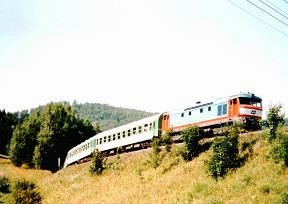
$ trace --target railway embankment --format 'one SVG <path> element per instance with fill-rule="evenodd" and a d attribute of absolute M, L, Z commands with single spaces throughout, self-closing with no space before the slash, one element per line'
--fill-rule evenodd
<path fill-rule="evenodd" d="M 164 150 L 161 151 L 161 163 L 155 168 L 151 165 L 150 150 L 127 153 L 110 157 L 106 161 L 106 168 L 101 176 L 92 176 L 89 172 L 90 162 L 70 166 L 53 174 L 48 171 L 30 169 L 14 167 L 9 160 L 0 158 L 0 174 L 8 176 L 12 181 L 20 178 L 24 178 L 34 181 L 39 187 L 41 193 L 44 198 L 43 203 L 280 203 L 287 197 L 288 181 L 288 168 L 279 163 L 275 163 L 270 154 L 271 149 L 270 145 L 264 138 L 265 132 L 254 132 L 241 135 L 239 139 L 239 149 L 250 144 L 249 152 L 242 152 L 243 154 L 247 153 L 246 159 L 239 168 L 229 172 L 225 177 L 216 181 L 208 174 L 207 163 L 211 157 L 212 151 L 209 146 L 199 154 L 199 156 L 188 162 L 183 160 L 180 154 L 182 145 L 174 145 L 171 152 L 166 154 Z M 4 202 L 11 201 L 11 195 L 6 195 L 0 194 L 0 201 Z M 203 142 L 211 143 L 213 138 Z"/>

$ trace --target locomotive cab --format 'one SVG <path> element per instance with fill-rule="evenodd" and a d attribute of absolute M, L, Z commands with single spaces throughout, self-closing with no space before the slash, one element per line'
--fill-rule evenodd
<path fill-rule="evenodd" d="M 260 119 L 262 116 L 262 99 L 258 97 L 257 97 L 252 94 L 252 96 L 250 97 L 239 97 L 239 110 L 240 116 L 242 116 L 256 118 Z"/>
<path fill-rule="evenodd" d="M 247 93 L 249 94 L 241 94 L 232 98 L 230 98 L 228 102 L 229 106 L 229 117 L 232 118 L 238 118 L 238 120 L 242 121 L 249 126 L 253 126 L 259 128 L 258 122 L 260 118 L 261 120 L 262 114 L 262 99 L 258 97 L 253 94 Z"/>

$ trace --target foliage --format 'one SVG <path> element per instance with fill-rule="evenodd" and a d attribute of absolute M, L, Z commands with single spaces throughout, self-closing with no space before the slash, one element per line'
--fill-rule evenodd
<path fill-rule="evenodd" d="M 93 151 L 92 156 L 92 160 L 91 165 L 89 171 L 91 174 L 92 175 L 101 175 L 103 171 L 105 168 L 104 161 L 104 157 L 101 152 L 97 149 Z"/>
<path fill-rule="evenodd" d="M 40 130 L 39 112 L 32 114 L 31 114 L 22 124 L 18 125 L 13 133 L 13 136 L 11 140 L 10 149 L 10 158 L 14 165 L 19 166 L 23 165 L 21 164 L 26 164 L 31 167 L 33 166 L 32 158 L 33 158 L 34 147 L 36 146 L 37 142 L 37 135 Z"/>
<path fill-rule="evenodd" d="M 42 197 L 38 189 L 37 185 L 29 181 L 25 180 L 18 180 L 13 188 L 12 193 L 16 204 L 33 204 L 42 203 Z"/>
<path fill-rule="evenodd" d="M 228 135 L 232 137 L 239 137 L 237 136 L 245 130 L 245 126 L 244 124 L 239 122 L 235 122 L 235 124 L 234 122 L 232 126 L 230 126 L 230 127 Z"/>
<path fill-rule="evenodd" d="M 170 152 L 171 150 L 171 146 L 173 142 L 172 139 L 172 130 L 170 130 L 168 131 L 163 133 L 160 138 L 161 142 L 161 144 L 165 145 L 165 148 L 166 152 Z"/>
<path fill-rule="evenodd" d="M 155 137 L 154 139 L 153 137 L 151 144 L 152 148 L 152 152 L 149 154 L 149 158 L 148 163 L 150 163 L 153 168 L 155 169 L 160 165 L 163 158 L 161 154 L 160 156 L 161 149 L 160 148 L 161 141 L 160 139 Z"/>
<path fill-rule="evenodd" d="M 21 125 L 17 126 L 16 130 L 14 131 L 10 146 L 10 153 L 11 161 L 17 166 L 24 164 L 26 164 L 31 167 L 33 166 L 37 168 L 48 169 L 54 171 L 58 169 L 57 160 L 59 157 L 63 165 L 64 160 L 69 149 L 96 134 L 96 131 L 90 122 L 86 120 L 80 119 L 67 103 L 50 103 L 38 111 L 34 111 L 24 121 Z"/>
<path fill-rule="evenodd" d="M 186 155 L 185 153 L 184 158 L 187 162 L 188 161 L 192 160 L 192 158 L 197 156 L 199 154 L 200 148 L 198 142 L 201 138 L 203 134 L 203 130 L 200 128 L 196 126 L 192 126 L 194 127 L 189 127 L 183 130 L 181 134 L 183 140 L 185 144 L 186 150 Z"/>
<path fill-rule="evenodd" d="M 75 101 L 73 102 L 72 108 L 79 114 L 80 118 L 89 119 L 92 123 L 97 122 L 100 126 L 103 131 L 106 130 L 126 124 L 130 122 L 134 121 L 153 115 L 153 113 L 146 112 L 133 109 L 121 108 L 110 106 L 106 104 L 91 103 L 79 104 Z"/>
<path fill-rule="evenodd" d="M 0 192 L 5 193 L 9 193 L 10 184 L 9 179 L 5 176 L 0 176 Z"/>
<path fill-rule="evenodd" d="M 219 177 L 224 177 L 230 169 L 233 169 L 239 167 L 238 148 L 238 137 L 234 136 L 232 137 L 225 137 L 217 140 L 213 143 L 212 147 L 213 151 L 213 155 L 208 163 L 208 169 L 210 174 L 214 179 L 218 180 Z"/>
<path fill-rule="evenodd" d="M 269 129 L 270 129 L 270 133 L 268 138 L 269 142 L 272 142 L 276 137 L 276 132 L 279 125 L 283 125 L 285 122 L 284 117 L 285 119 L 285 115 L 286 114 L 282 113 L 282 106 L 280 105 L 271 105 L 267 113 L 267 117 L 266 124 Z"/>
<path fill-rule="evenodd" d="M 115 157 L 111 160 L 105 164 L 105 168 L 112 170 L 115 172 L 117 172 L 121 171 L 123 167 L 121 163 L 121 159 L 119 154 L 117 154 L 116 157 Z"/>
<path fill-rule="evenodd" d="M 10 142 L 13 132 L 13 130 L 17 123 L 17 120 L 15 116 L 14 118 L 14 115 L 10 113 L 6 113 L 5 110 L 0 110 L 0 154 L 4 154 L 7 155 L 8 153 L 8 149 L 7 147 Z"/>
<path fill-rule="evenodd" d="M 272 157 L 276 162 L 280 162 L 282 161 L 287 168 L 288 166 L 288 134 L 283 132 L 279 132 L 277 135 L 277 137 L 272 144 L 272 148 L 271 151 Z"/>
<path fill-rule="evenodd" d="M 287 193 L 283 193 L 281 196 L 281 200 L 280 203 L 283 204 L 287 204 L 288 202 L 288 192 L 285 192 Z"/>

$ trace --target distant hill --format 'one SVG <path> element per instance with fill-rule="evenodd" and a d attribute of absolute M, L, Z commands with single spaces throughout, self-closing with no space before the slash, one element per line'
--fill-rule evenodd
<path fill-rule="evenodd" d="M 154 113 L 125 108 L 115 107 L 106 104 L 92 103 L 85 103 L 83 104 L 73 103 L 72 107 L 75 109 L 81 118 L 88 119 L 93 123 L 98 122 L 102 131 L 105 130 L 120 126 L 128 123 L 134 121 L 153 115 Z"/>

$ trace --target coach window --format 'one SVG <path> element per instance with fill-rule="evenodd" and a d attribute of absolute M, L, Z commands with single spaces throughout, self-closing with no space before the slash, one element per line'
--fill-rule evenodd
<path fill-rule="evenodd" d="M 138 129 L 138 133 L 142 133 L 142 126 L 139 126 Z"/>
<path fill-rule="evenodd" d="M 128 133 L 128 138 L 131 134 L 131 130 L 129 128 Z"/>
<path fill-rule="evenodd" d="M 209 105 L 208 110 L 209 111 L 211 111 L 211 107 Z"/>
<path fill-rule="evenodd" d="M 111 140 L 111 135 L 109 135 L 108 138 L 108 142 L 112 141 Z"/>
<path fill-rule="evenodd" d="M 222 115 L 222 105 L 220 105 L 218 106 L 218 110 L 217 114 L 218 116 Z"/>
<path fill-rule="evenodd" d="M 184 113 L 181 113 L 181 117 L 184 117 Z"/>
<path fill-rule="evenodd" d="M 124 130 L 122 133 L 122 137 L 125 138 L 126 134 L 126 132 Z"/>
<path fill-rule="evenodd" d="M 227 113 L 227 104 L 224 104 L 223 107 L 223 115 L 226 115 Z"/>
<path fill-rule="evenodd" d="M 100 138 L 100 144 L 102 144 L 102 138 Z"/>
<path fill-rule="evenodd" d="M 152 128 L 152 123 L 150 123 L 149 125 L 149 129 L 151 132 Z"/>
<path fill-rule="evenodd" d="M 144 132 L 148 131 L 148 124 L 145 124 L 144 127 Z"/>
<path fill-rule="evenodd" d="M 117 136 L 119 140 L 120 138 L 120 133 L 121 132 L 117 133 Z"/>
<path fill-rule="evenodd" d="M 191 111 L 189 111 L 189 116 L 191 116 Z"/>
<path fill-rule="evenodd" d="M 137 127 L 133 128 L 133 135 L 136 134 L 136 128 Z"/>
<path fill-rule="evenodd" d="M 106 139 L 107 137 L 105 135 L 103 143 L 106 143 Z"/>
<path fill-rule="evenodd" d="M 116 138 L 116 135 L 114 133 L 113 136 L 113 142 Z"/>
<path fill-rule="evenodd" d="M 96 141 L 96 145 L 98 145 L 98 138 Z"/>
<path fill-rule="evenodd" d="M 203 113 L 203 108 L 200 108 L 200 113 Z"/>

